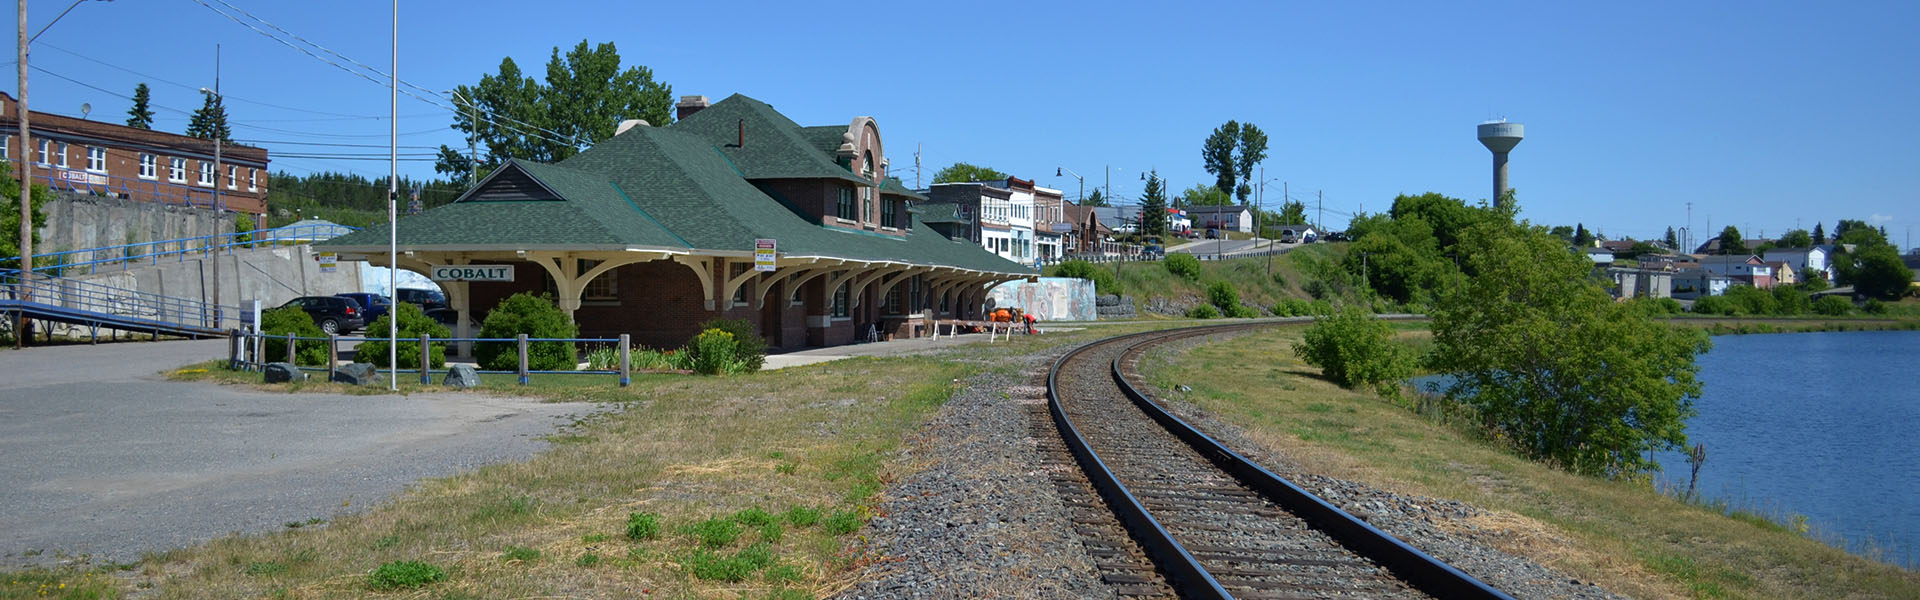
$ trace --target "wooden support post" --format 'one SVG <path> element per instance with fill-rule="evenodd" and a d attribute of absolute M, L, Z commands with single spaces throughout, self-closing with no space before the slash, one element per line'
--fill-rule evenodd
<path fill-rule="evenodd" d="M 295 364 L 296 360 L 296 339 L 294 333 L 287 333 L 286 361 L 290 364 Z"/>
<path fill-rule="evenodd" d="M 631 378 L 630 361 L 630 334 L 621 334 L 619 337 L 619 386 L 626 387 L 630 385 Z"/>
<path fill-rule="evenodd" d="M 420 346 L 420 382 L 423 386 L 431 384 L 430 360 L 431 356 L 430 349 L 430 336 L 426 334 L 422 334 L 419 338 Z"/>
<path fill-rule="evenodd" d="M 229 329 L 229 361 L 228 368 L 231 370 L 238 370 L 240 359 L 240 332 L 236 329 Z"/>
<path fill-rule="evenodd" d="M 337 370 L 338 352 L 337 342 L 339 337 L 335 334 L 329 334 L 328 338 L 327 367 L 327 381 L 333 381 Z"/>
<path fill-rule="evenodd" d="M 518 381 L 520 385 L 525 385 L 529 384 L 530 380 L 528 361 L 528 338 L 527 334 L 519 334 L 517 337 L 518 359 Z"/>

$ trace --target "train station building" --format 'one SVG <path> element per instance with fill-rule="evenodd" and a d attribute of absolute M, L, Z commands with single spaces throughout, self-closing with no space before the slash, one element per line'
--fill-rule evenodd
<path fill-rule="evenodd" d="M 548 292 L 589 338 L 630 334 L 637 344 L 669 348 L 683 345 L 710 318 L 739 318 L 754 323 L 771 346 L 782 348 L 846 344 L 875 333 L 904 333 L 925 318 L 982 318 L 988 289 L 1004 281 L 1037 277 L 1035 270 L 987 252 L 977 242 L 950 239 L 925 225 L 913 208 L 922 198 L 890 175 L 879 129 L 873 119 L 859 116 L 846 125 L 802 127 L 759 100 L 737 95 L 709 105 L 704 96 L 682 97 L 676 122 L 661 128 L 630 120 L 616 135 L 556 164 L 510 160 L 452 203 L 398 221 L 398 267 L 433 276 L 436 266 L 504 266 L 510 269 L 438 269 L 451 306 L 462 313 L 457 337 L 475 337 L 466 325 L 515 292 Z M 317 250 L 386 267 L 388 232 L 377 226 L 315 245 Z M 757 245 L 772 245 L 772 261 L 764 254 L 756 261 Z"/>

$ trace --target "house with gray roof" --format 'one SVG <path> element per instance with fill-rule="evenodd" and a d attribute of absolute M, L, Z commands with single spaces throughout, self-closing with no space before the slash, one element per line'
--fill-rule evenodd
<path fill-rule="evenodd" d="M 677 347 L 698 333 L 699 324 L 714 318 L 745 318 L 775 348 L 847 344 L 870 333 L 904 332 L 920 318 L 983 316 L 987 289 L 1001 282 L 1038 276 L 1034 270 L 936 232 L 911 207 L 924 199 L 891 176 L 878 125 L 870 117 L 856 117 L 847 125 L 802 127 L 760 100 L 736 95 L 710 105 L 703 96 L 683 96 L 675 123 L 659 127 L 629 120 L 614 136 L 554 165 L 511 159 L 453 202 L 398 221 L 398 268 L 431 274 L 441 266 L 499 265 L 512 267 L 508 281 L 439 279 L 452 307 L 461 312 L 459 337 L 472 337 L 465 324 L 515 292 L 548 292 L 588 337 L 630 334 L 636 342 L 655 347 Z M 387 231 L 374 227 L 317 244 L 346 258 L 387 264 Z M 773 261 L 756 261 L 756 247 L 765 240 L 773 245 Z"/>

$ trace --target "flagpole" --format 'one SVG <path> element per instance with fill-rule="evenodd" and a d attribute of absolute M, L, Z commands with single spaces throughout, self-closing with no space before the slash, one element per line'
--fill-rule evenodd
<path fill-rule="evenodd" d="M 392 0 L 392 63 L 390 73 L 390 142 L 389 217 L 389 298 L 397 298 L 397 182 L 397 60 L 398 21 L 397 10 L 398 0 Z M 397 391 L 397 329 L 398 305 L 390 301 L 388 313 L 389 325 L 389 391 Z M 425 369 L 429 366 L 422 364 L 420 368 Z"/>

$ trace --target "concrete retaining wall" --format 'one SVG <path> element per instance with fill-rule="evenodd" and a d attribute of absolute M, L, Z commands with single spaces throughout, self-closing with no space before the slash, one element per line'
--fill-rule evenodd
<path fill-rule="evenodd" d="M 1024 280 L 1003 283 L 989 290 L 989 297 L 995 307 L 1017 307 L 1043 321 L 1093 321 L 1098 319 L 1094 284 L 1088 280 L 1076 278 L 1041 277 L 1038 283 L 1030 283 Z"/>
<path fill-rule="evenodd" d="M 36 254 L 124 245 L 129 244 L 204 236 L 234 231 L 234 213 L 223 214 L 210 210 L 132 201 L 127 199 L 62 192 L 46 206 L 47 224 L 39 230 L 40 240 L 35 246 Z M 103 254 L 97 257 L 85 253 L 74 256 L 69 262 L 81 262 L 112 257 Z"/>
<path fill-rule="evenodd" d="M 163 257 L 154 262 L 129 264 L 123 272 L 114 267 L 92 275 L 76 275 L 69 278 L 123 289 L 200 301 L 216 300 L 215 261 L 219 261 L 217 303 L 232 306 L 246 299 L 260 299 L 264 308 L 275 307 L 295 297 L 361 291 L 360 262 L 341 261 L 334 273 L 322 273 L 310 245 L 253 249 L 234 248 L 232 254 Z M 227 327 L 237 327 L 237 321 L 228 321 Z"/>

